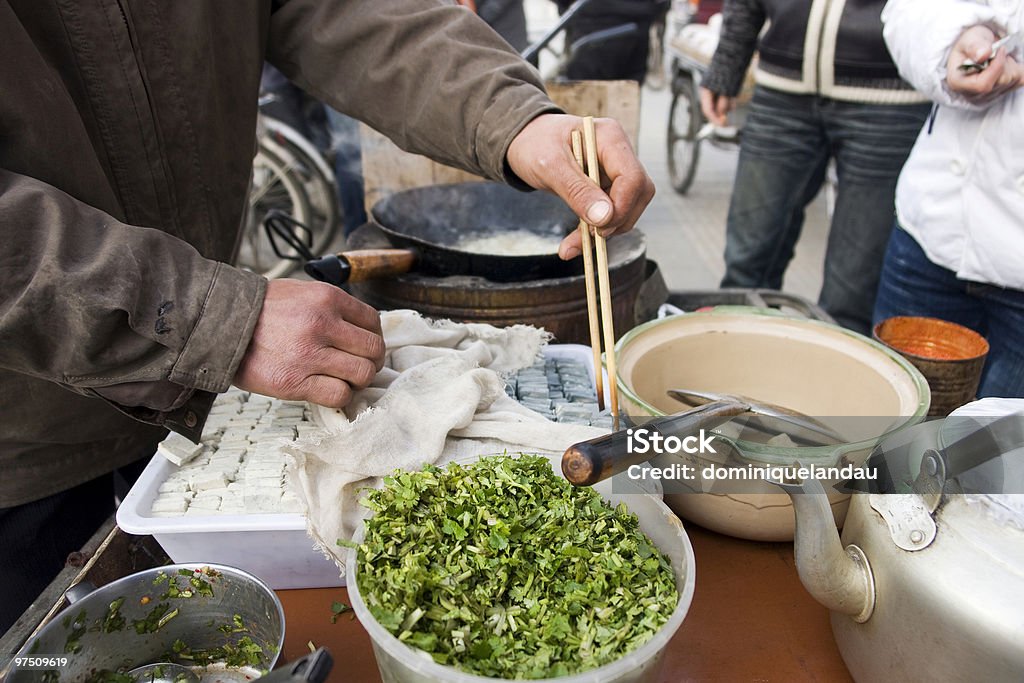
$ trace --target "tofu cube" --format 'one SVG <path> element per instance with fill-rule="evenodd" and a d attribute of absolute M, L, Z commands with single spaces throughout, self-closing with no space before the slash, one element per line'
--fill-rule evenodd
<path fill-rule="evenodd" d="M 191 460 L 196 456 L 203 451 L 203 444 L 195 444 L 185 437 L 172 432 L 159 444 L 157 452 L 176 465 L 181 465 Z"/>

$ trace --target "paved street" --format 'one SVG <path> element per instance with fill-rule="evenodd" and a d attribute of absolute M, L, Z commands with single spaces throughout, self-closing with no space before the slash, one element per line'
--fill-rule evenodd
<path fill-rule="evenodd" d="M 642 98 L 639 154 L 656 184 L 658 193 L 642 220 L 641 227 L 648 236 L 648 254 L 660 262 L 670 289 L 703 289 L 717 287 L 724 270 L 722 255 L 725 241 L 725 223 L 738 151 L 721 149 L 703 143 L 695 181 L 686 196 L 680 196 L 671 188 L 666 159 L 666 132 L 670 96 L 668 92 L 645 89 Z M 827 217 L 822 194 L 808 209 L 804 233 L 798 245 L 795 258 L 788 271 L 784 285 L 786 291 L 816 300 L 821 283 L 821 269 L 827 232 Z"/>

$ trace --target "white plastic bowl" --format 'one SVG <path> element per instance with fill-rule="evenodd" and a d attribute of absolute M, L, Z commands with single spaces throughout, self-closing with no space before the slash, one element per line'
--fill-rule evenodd
<path fill-rule="evenodd" d="M 676 607 L 663 627 L 645 644 L 616 661 L 578 674 L 550 679 L 536 679 L 564 683 L 645 683 L 657 680 L 660 661 L 667 645 L 682 623 L 692 600 L 695 587 L 695 561 L 692 546 L 680 520 L 666 505 L 652 495 L 645 493 L 629 480 L 616 478 L 613 492 L 611 480 L 603 481 L 593 487 L 612 506 L 624 503 L 637 516 L 640 528 L 670 560 L 673 566 L 679 598 Z M 377 622 L 366 607 L 359 590 L 357 551 L 351 548 L 347 558 L 348 595 L 357 616 L 371 638 L 378 666 L 384 683 L 483 683 L 509 680 L 474 675 L 434 662 L 430 655 L 400 641 Z M 550 459 L 553 469 L 561 476 L 560 458 L 553 455 Z M 365 529 L 361 525 L 353 541 L 361 543 Z"/>

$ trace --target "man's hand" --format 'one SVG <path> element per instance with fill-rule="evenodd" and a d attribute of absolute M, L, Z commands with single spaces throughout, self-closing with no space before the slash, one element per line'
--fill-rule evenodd
<path fill-rule="evenodd" d="M 728 124 L 728 115 L 735 107 L 736 98 L 716 93 L 704 87 L 700 87 L 700 103 L 702 112 L 705 118 L 716 126 L 723 127 Z"/>
<path fill-rule="evenodd" d="M 378 311 L 329 284 L 285 279 L 268 282 L 265 300 L 251 340 L 233 382 L 239 388 L 287 400 L 305 400 L 325 406 L 341 408 L 351 400 L 353 388 L 366 387 L 382 367 L 385 350 Z"/>
<path fill-rule="evenodd" d="M 582 119 L 576 116 L 544 114 L 531 121 L 512 142 L 507 153 L 507 160 L 513 172 L 531 187 L 556 193 L 580 216 L 599 229 L 603 236 L 631 230 L 655 193 L 654 184 L 638 159 L 624 130 L 616 121 L 609 119 L 595 120 L 598 151 L 604 192 L 591 182 L 575 162 L 571 147 L 571 131 L 582 128 Z M 575 230 L 560 244 L 559 255 L 566 261 L 581 254 L 579 230 Z"/>
<path fill-rule="evenodd" d="M 999 49 L 997 53 L 982 71 L 961 71 L 960 66 L 968 59 L 978 62 L 984 62 L 991 57 L 992 44 L 999 38 L 989 27 L 979 25 L 970 28 L 963 32 L 951 50 L 947 63 L 947 83 L 950 90 L 978 103 L 985 103 L 1021 86 L 1024 82 L 1024 68 L 1003 49 Z"/>

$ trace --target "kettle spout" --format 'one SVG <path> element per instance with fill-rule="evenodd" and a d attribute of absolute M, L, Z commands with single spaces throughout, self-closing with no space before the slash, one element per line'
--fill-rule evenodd
<path fill-rule="evenodd" d="M 809 479 L 798 483 L 772 482 L 789 494 L 793 504 L 796 521 L 794 548 L 796 564 L 801 581 L 812 597 L 830 610 L 851 616 L 858 624 L 867 621 L 873 612 L 875 597 L 874 579 L 869 561 L 862 549 L 852 544 L 844 548 L 834 521 L 829 501 L 820 481 Z"/>

